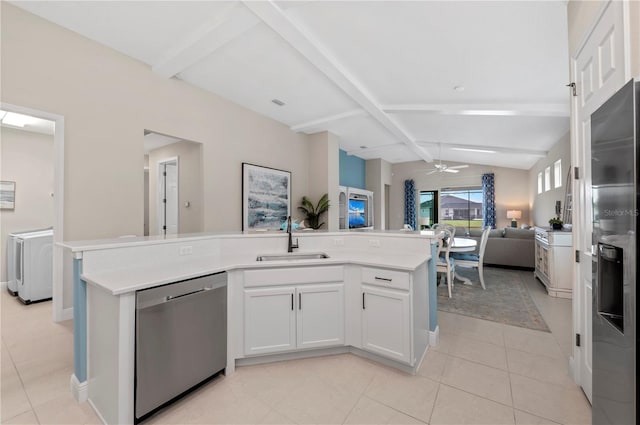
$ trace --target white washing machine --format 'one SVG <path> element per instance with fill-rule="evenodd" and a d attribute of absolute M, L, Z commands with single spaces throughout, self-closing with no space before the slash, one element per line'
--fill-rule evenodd
<path fill-rule="evenodd" d="M 52 274 L 53 232 L 47 232 L 20 235 L 16 240 L 16 277 L 18 297 L 23 303 L 28 304 L 33 302 L 47 300 L 52 298 Z"/>
<path fill-rule="evenodd" d="M 17 297 L 18 291 L 16 277 L 17 264 L 16 260 L 17 240 L 20 236 L 29 234 L 40 233 L 52 234 L 52 228 L 47 228 L 45 229 L 37 229 L 10 233 L 7 238 L 7 256 L 6 260 L 7 274 L 7 289 L 10 294 Z"/>

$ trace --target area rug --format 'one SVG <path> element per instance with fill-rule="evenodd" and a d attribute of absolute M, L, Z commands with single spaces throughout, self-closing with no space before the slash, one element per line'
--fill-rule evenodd
<path fill-rule="evenodd" d="M 523 273 L 533 273 L 499 268 L 485 267 L 484 276 L 486 290 L 482 289 L 477 270 L 468 268 L 458 268 L 457 271 L 459 275 L 469 278 L 474 285 L 465 285 L 457 279 L 452 290 L 452 298 L 448 298 L 448 292 L 446 281 L 438 286 L 438 310 L 459 314 L 525 328 L 550 332 L 548 327 L 533 301 L 523 281 Z"/>

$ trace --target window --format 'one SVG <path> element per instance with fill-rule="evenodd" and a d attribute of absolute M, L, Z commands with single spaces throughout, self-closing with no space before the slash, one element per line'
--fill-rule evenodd
<path fill-rule="evenodd" d="M 420 204 L 418 224 L 420 230 L 433 224 L 438 222 L 438 191 L 420 191 Z"/>
<path fill-rule="evenodd" d="M 551 188 L 551 170 L 550 166 L 545 169 L 545 191 L 549 191 Z"/>
<path fill-rule="evenodd" d="M 440 223 L 452 224 L 457 227 L 463 227 L 467 229 L 474 228 L 482 228 L 483 218 L 483 196 L 481 187 L 472 187 L 474 188 L 454 189 L 442 189 L 440 199 Z"/>
<path fill-rule="evenodd" d="M 562 173 L 561 158 L 554 163 L 554 188 L 558 188 L 562 186 Z"/>
<path fill-rule="evenodd" d="M 539 172 L 538 175 L 537 186 L 538 188 L 537 193 L 540 194 L 543 192 L 543 181 L 542 172 Z"/>

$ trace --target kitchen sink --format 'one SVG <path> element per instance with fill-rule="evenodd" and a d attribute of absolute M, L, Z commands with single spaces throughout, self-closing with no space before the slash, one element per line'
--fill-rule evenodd
<path fill-rule="evenodd" d="M 257 257 L 256 261 L 287 261 L 308 260 L 325 259 L 330 257 L 325 253 L 289 253 L 285 254 L 275 254 L 261 255 Z"/>

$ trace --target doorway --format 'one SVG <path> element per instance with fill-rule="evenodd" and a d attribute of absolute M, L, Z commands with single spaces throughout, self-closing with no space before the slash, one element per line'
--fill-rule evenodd
<path fill-rule="evenodd" d="M 162 161 L 158 161 L 158 174 L 157 178 L 158 184 L 158 190 L 156 210 L 158 214 L 158 234 L 164 235 L 175 234 L 179 233 L 179 222 L 178 218 L 179 214 L 178 204 L 179 200 L 178 169 L 178 158 L 171 158 Z"/>

